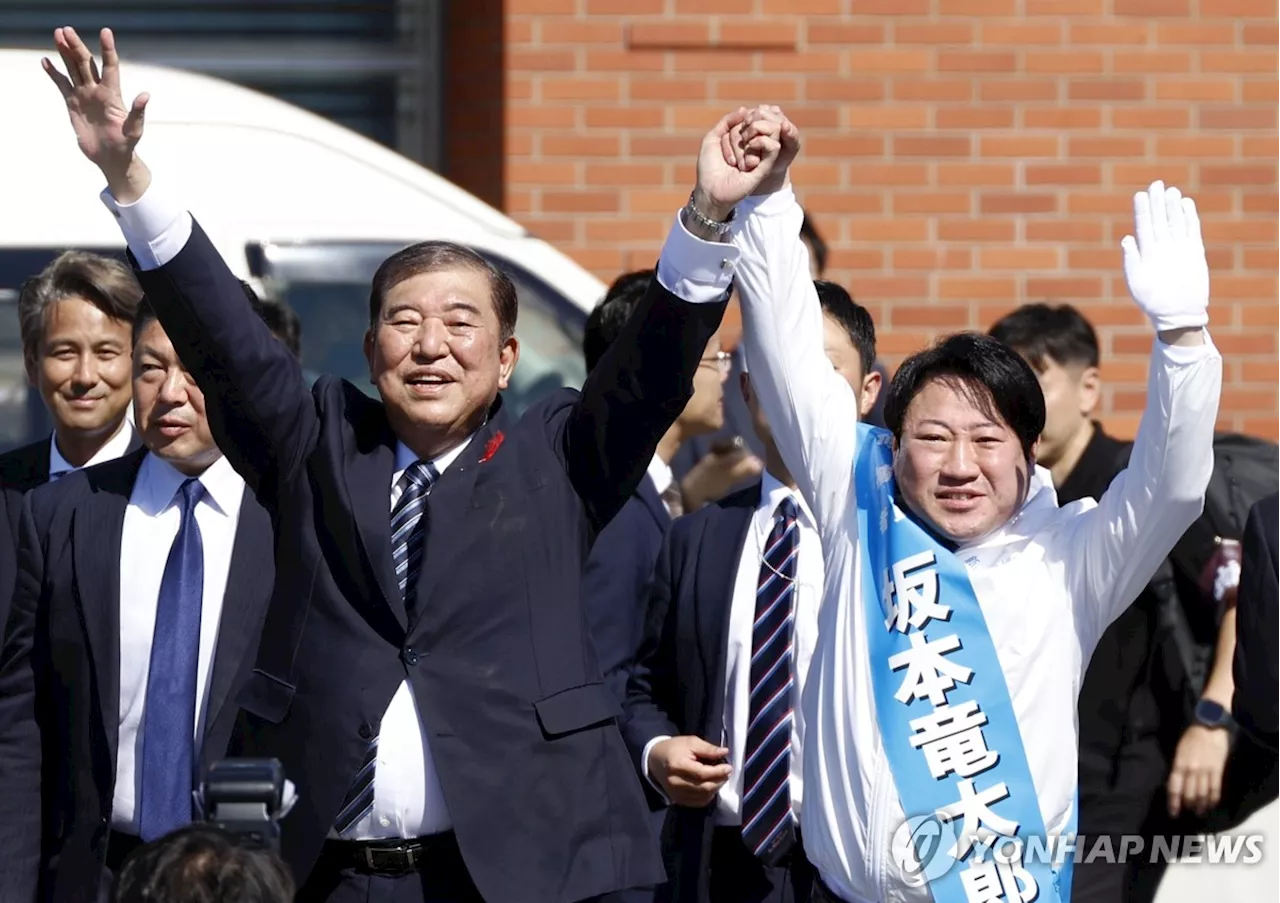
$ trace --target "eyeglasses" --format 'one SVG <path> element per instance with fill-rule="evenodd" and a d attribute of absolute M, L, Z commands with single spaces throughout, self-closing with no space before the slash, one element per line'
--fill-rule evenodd
<path fill-rule="evenodd" d="M 730 352 L 724 351 L 720 351 L 712 355 L 704 357 L 700 360 L 700 365 L 716 366 L 722 374 L 726 375 L 730 373 L 732 366 L 732 356 Z"/>

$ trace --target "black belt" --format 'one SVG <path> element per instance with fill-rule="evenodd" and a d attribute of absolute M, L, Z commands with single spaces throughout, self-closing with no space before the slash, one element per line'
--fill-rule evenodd
<path fill-rule="evenodd" d="M 461 864 L 461 856 L 454 833 L 450 831 L 419 838 L 403 840 L 378 840 L 362 841 L 326 840 L 322 850 L 322 857 L 338 868 L 350 868 L 361 874 L 396 877 L 427 869 L 438 867 L 446 863 L 451 866 Z"/>
<path fill-rule="evenodd" d="M 109 832 L 103 862 L 107 869 L 114 873 L 119 873 L 125 860 L 137 849 L 145 843 L 140 837 L 125 833 L 114 831 Z"/>

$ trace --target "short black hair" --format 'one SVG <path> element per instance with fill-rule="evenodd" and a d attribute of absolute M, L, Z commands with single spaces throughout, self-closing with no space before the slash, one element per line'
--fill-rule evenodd
<path fill-rule="evenodd" d="M 863 378 L 869 373 L 876 359 L 876 338 L 874 322 L 870 313 L 853 299 L 849 292 L 837 283 L 816 279 L 814 283 L 823 312 L 840 324 L 861 358 Z"/>
<path fill-rule="evenodd" d="M 644 296 L 655 274 L 654 269 L 645 269 L 622 274 L 615 279 L 600 302 L 589 314 L 584 330 L 583 341 L 583 353 L 588 373 L 594 369 L 607 350 L 619 336 L 625 324 Z"/>
<path fill-rule="evenodd" d="M 136 310 L 132 325 L 132 343 L 135 347 L 141 335 L 150 322 L 158 320 L 158 316 L 149 298 L 143 296 Z M 272 302 L 259 302 L 253 308 L 270 328 L 273 323 L 267 318 L 266 309 Z M 242 281 L 242 287 L 252 292 L 252 288 Z"/>
<path fill-rule="evenodd" d="M 1046 414 L 1043 393 L 1036 375 L 1023 357 L 1003 342 L 981 333 L 965 332 L 949 336 L 927 349 L 908 357 L 898 369 L 889 387 L 884 412 L 885 423 L 896 439 L 900 440 L 907 408 L 914 397 L 930 382 L 941 379 L 955 383 L 986 416 L 1003 421 L 1017 436 L 1025 455 L 1030 459 L 1033 446 L 1044 428 Z"/>
<path fill-rule="evenodd" d="M 802 210 L 803 216 L 800 233 L 801 239 L 807 243 L 810 248 L 816 271 L 820 277 L 824 274 L 828 259 L 828 247 L 817 230 L 810 216 Z"/>
<path fill-rule="evenodd" d="M 114 903 L 291 903 L 296 892 L 292 875 L 279 856 L 269 850 L 244 846 L 237 837 L 215 826 L 202 822 L 189 825 L 142 846 L 128 858 L 119 877 L 113 897 Z"/>
<path fill-rule="evenodd" d="M 262 299 L 248 282 L 240 280 L 242 290 L 254 309 L 275 336 L 282 341 L 297 358 L 301 359 L 301 321 L 295 310 L 283 300 L 271 298 Z"/>
<path fill-rule="evenodd" d="M 370 328 L 377 325 L 385 296 L 394 287 L 404 281 L 418 275 L 450 269 L 468 269 L 486 276 L 489 283 L 491 298 L 500 327 L 500 340 L 504 342 L 514 335 L 518 316 L 518 292 L 510 276 L 471 248 L 448 241 L 434 240 L 414 244 L 388 257 L 378 268 L 372 281 L 369 305 Z"/>
<path fill-rule="evenodd" d="M 1061 366 L 1075 365 L 1087 367 L 1098 367 L 1100 358 L 1098 340 L 1094 329 L 1087 319 L 1070 305 L 1051 306 L 1043 303 L 1026 304 L 999 319 L 990 329 L 988 334 L 1012 348 L 1027 359 L 1036 370 L 1043 371 L 1048 360 Z"/>

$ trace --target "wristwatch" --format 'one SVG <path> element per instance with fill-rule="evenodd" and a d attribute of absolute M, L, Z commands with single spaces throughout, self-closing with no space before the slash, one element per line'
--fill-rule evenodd
<path fill-rule="evenodd" d="M 698 209 L 695 203 L 695 196 L 692 192 L 684 210 L 689 219 L 718 238 L 722 236 L 729 231 L 734 220 L 735 211 L 731 210 L 727 219 L 722 222 L 708 218 Z"/>
<path fill-rule="evenodd" d="M 1230 711 L 1220 704 L 1214 701 L 1202 698 L 1197 702 L 1194 712 L 1194 722 L 1201 725 L 1212 728 L 1224 728 L 1230 733 L 1235 733 L 1236 723 Z"/>

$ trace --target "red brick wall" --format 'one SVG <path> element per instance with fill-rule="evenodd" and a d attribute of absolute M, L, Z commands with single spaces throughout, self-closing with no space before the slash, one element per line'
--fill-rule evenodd
<path fill-rule="evenodd" d="M 884 354 L 892 363 L 947 330 L 985 327 L 1022 301 L 1053 300 L 1077 303 L 1100 329 L 1108 387 L 1103 414 L 1110 428 L 1131 435 L 1142 405 L 1149 331 L 1125 290 L 1118 242 L 1130 229 L 1131 193 L 1160 177 L 1194 195 L 1202 212 L 1213 275 L 1212 332 L 1227 361 L 1221 426 L 1277 437 L 1277 8 L 1275 0 L 505 0 L 504 203 L 509 213 L 607 280 L 621 270 L 652 265 L 674 211 L 687 199 L 699 137 L 727 108 L 777 102 L 803 127 L 806 142 L 796 186 L 832 248 L 830 277 L 846 283 L 875 316 Z"/>

